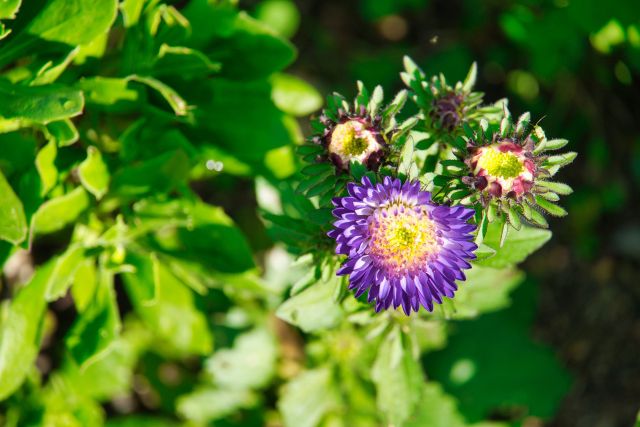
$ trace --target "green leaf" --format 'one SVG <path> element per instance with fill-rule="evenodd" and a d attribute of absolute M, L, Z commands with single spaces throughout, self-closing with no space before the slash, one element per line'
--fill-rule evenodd
<path fill-rule="evenodd" d="M 77 310 L 80 314 L 86 309 L 91 301 L 92 301 L 97 288 L 98 281 L 96 267 L 96 260 L 93 258 L 87 258 L 80 263 L 76 269 L 71 289 L 71 293 Z"/>
<path fill-rule="evenodd" d="M 0 118 L 11 120 L 41 123 L 45 124 L 54 121 L 60 120 L 79 115 L 84 107 L 84 100 L 82 93 L 78 90 L 58 85 L 50 85 L 31 87 L 15 85 L 0 81 L 0 97 L 4 100 L 0 105 Z"/>
<path fill-rule="evenodd" d="M 383 91 L 382 87 L 378 85 L 374 89 L 371 95 L 367 109 L 372 117 L 375 117 L 376 114 L 378 114 L 378 111 L 382 104 L 384 97 Z"/>
<path fill-rule="evenodd" d="M 446 392 L 457 398 L 460 411 L 468 421 L 475 422 L 483 420 L 497 409 L 512 408 L 515 413 L 544 418 L 551 417 L 569 388 L 570 376 L 560 365 L 551 349 L 531 340 L 531 324 L 535 315 L 535 304 L 530 304 L 535 298 L 535 285 L 528 281 L 513 294 L 514 304 L 509 309 L 483 315 L 474 320 L 457 322 L 452 329 L 445 349 L 426 355 L 423 362 L 431 379 L 440 382 Z M 484 345 L 479 345 L 478 337 L 491 337 Z"/>
<path fill-rule="evenodd" d="M 0 0 L 0 19 L 14 19 L 17 11 L 19 10 L 21 4 L 21 0 Z"/>
<path fill-rule="evenodd" d="M 74 278 L 76 271 L 84 259 L 85 251 L 81 246 L 71 245 L 64 254 L 57 258 L 54 269 L 49 279 L 45 296 L 47 301 L 55 301 L 65 295 Z"/>
<path fill-rule="evenodd" d="M 141 352 L 146 350 L 150 343 L 150 333 L 139 322 L 132 319 L 128 319 L 122 334 L 111 343 L 107 352 L 98 360 L 81 368 L 70 358 L 65 358 L 62 367 L 54 375 L 50 382 L 63 381 L 68 386 L 70 394 L 90 397 L 99 401 L 105 401 L 126 394 L 131 388 L 135 367 Z"/>
<path fill-rule="evenodd" d="M 178 399 L 177 404 L 177 411 L 182 417 L 199 425 L 204 425 L 208 422 L 226 417 L 232 414 L 242 408 L 246 408 L 255 405 L 256 401 L 255 397 L 247 390 L 221 390 L 210 387 L 199 389 Z"/>
<path fill-rule="evenodd" d="M 77 85 L 85 94 L 87 104 L 91 104 L 105 106 L 118 106 L 117 110 L 122 110 L 121 104 L 137 102 L 140 93 L 136 90 L 128 87 L 130 79 L 122 78 L 113 78 L 96 76 L 98 77 L 82 78 L 78 81 Z"/>
<path fill-rule="evenodd" d="M 315 163 L 305 166 L 300 172 L 305 175 L 311 176 L 323 174 L 333 173 L 335 170 L 334 166 L 328 163 Z"/>
<path fill-rule="evenodd" d="M 545 244 L 550 238 L 552 234 L 550 231 L 522 225 L 521 230 L 510 229 L 502 248 L 500 244 L 502 225 L 501 221 L 495 221 L 489 225 L 487 234 L 484 239 L 484 244 L 496 250 L 496 255 L 490 258 L 478 261 L 477 264 L 483 266 L 496 268 L 500 268 L 519 263 L 525 259 L 532 253 Z"/>
<path fill-rule="evenodd" d="M 154 76 L 174 75 L 187 79 L 192 79 L 198 77 L 205 77 L 220 70 L 220 64 L 212 61 L 203 53 L 197 50 L 186 47 L 163 44 L 160 48 L 156 62 L 153 67 L 153 72 Z"/>
<path fill-rule="evenodd" d="M 567 211 L 561 207 L 547 200 L 542 196 L 535 196 L 536 203 L 539 206 L 550 214 L 556 216 L 562 217 L 567 215 Z"/>
<path fill-rule="evenodd" d="M 554 139 L 552 140 L 544 140 L 537 145 L 534 150 L 534 154 L 539 154 L 544 151 L 551 150 L 556 150 L 561 148 L 568 144 L 569 141 L 565 139 Z"/>
<path fill-rule="evenodd" d="M 278 408 L 282 414 L 284 427 L 316 427 L 327 413 L 337 408 L 340 403 L 338 391 L 329 368 L 323 367 L 303 372 L 289 382 L 282 388 L 278 402 Z"/>
<path fill-rule="evenodd" d="M 47 42 L 54 44 L 62 43 L 67 45 L 74 46 L 88 43 L 108 31 L 116 17 L 117 9 L 117 0 L 49 0 L 45 5 L 28 24 L 23 31 L 11 40 L 0 53 L 0 64 L 6 64 L 33 50 Z"/>
<path fill-rule="evenodd" d="M 39 86 L 52 83 L 60 77 L 79 53 L 80 49 L 77 47 L 75 48 L 67 48 L 65 55 L 54 60 L 45 62 L 43 66 L 37 70 L 36 76 L 30 81 L 30 86 Z"/>
<path fill-rule="evenodd" d="M 167 102 L 177 116 L 186 116 L 188 113 L 190 108 L 187 103 L 175 90 L 159 80 L 152 77 L 134 75 L 128 77 L 129 80 L 141 83 L 153 89 L 161 95 Z"/>
<path fill-rule="evenodd" d="M 107 427 L 181 427 L 184 425 L 173 420 L 159 417 L 129 414 L 129 415 L 113 417 L 109 417 L 105 425 Z"/>
<path fill-rule="evenodd" d="M 57 143 L 59 147 L 65 147 L 74 144 L 79 138 L 79 134 L 75 126 L 71 120 L 67 119 L 51 122 L 46 125 L 47 131 L 50 135 Z"/>
<path fill-rule="evenodd" d="M 535 184 L 541 187 L 543 187 L 558 194 L 563 195 L 568 195 L 573 192 L 572 188 L 568 185 L 563 183 L 546 181 L 540 181 Z"/>
<path fill-rule="evenodd" d="M 297 116 L 306 116 L 316 111 L 322 107 L 323 103 L 323 98 L 313 86 L 303 80 L 291 75 L 285 74 L 274 74 L 270 79 L 272 86 L 272 98 L 276 106 L 281 110 L 287 113 Z"/>
<path fill-rule="evenodd" d="M 190 169 L 190 163 L 189 158 L 182 149 L 167 152 L 156 157 L 134 165 L 119 170 L 114 176 L 112 182 L 113 193 L 123 196 L 138 196 L 150 193 L 163 193 L 168 192 L 187 179 Z"/>
<path fill-rule="evenodd" d="M 296 326 L 306 332 L 311 332 L 319 330 L 332 328 L 339 324 L 343 316 L 343 313 L 340 307 L 335 301 L 333 296 L 336 286 L 341 286 L 341 281 L 338 277 L 333 277 L 327 282 L 319 282 L 285 301 L 277 310 L 276 315 L 283 320 Z"/>
<path fill-rule="evenodd" d="M 231 349 L 223 349 L 218 351 L 206 361 L 206 370 L 215 384 L 224 389 L 250 389 L 261 388 L 267 385 L 274 374 L 277 351 L 275 340 L 271 333 L 266 328 L 257 328 L 238 337 Z M 256 354 L 261 355 L 256 358 Z"/>
<path fill-rule="evenodd" d="M 38 268 L 35 274 L 29 283 L 19 290 L 4 313 L 0 329 L 0 401 L 6 399 L 22 384 L 31 368 L 39 352 L 41 335 L 41 325 L 46 305 L 44 295 L 49 277 L 53 268 L 52 262 Z"/>
<path fill-rule="evenodd" d="M 463 83 L 463 85 L 462 89 L 466 92 L 471 92 L 476 82 L 477 76 L 477 66 L 476 62 L 473 62 Z"/>
<path fill-rule="evenodd" d="M 58 171 L 55 164 L 57 153 L 57 144 L 52 140 L 39 151 L 36 157 L 36 165 L 41 181 L 41 196 L 45 196 L 55 185 L 57 183 L 58 175 Z"/>
<path fill-rule="evenodd" d="M 254 80 L 266 77 L 273 73 L 281 70 L 293 62 L 296 56 L 295 47 L 289 42 L 275 33 L 270 27 L 250 17 L 244 11 L 236 14 L 233 33 L 223 39 L 224 43 L 211 54 L 211 58 L 222 63 L 222 75 L 227 78 L 238 80 Z"/>
<path fill-rule="evenodd" d="M 272 88 L 266 81 L 238 82 L 218 78 L 211 80 L 201 94 L 201 98 L 193 101 L 199 106 L 194 112 L 201 135 L 200 139 L 214 141 L 240 160 L 248 163 L 262 165 L 267 152 L 285 145 L 291 141 L 291 136 L 285 124 L 285 115 L 274 104 L 271 98 Z"/>
<path fill-rule="evenodd" d="M 114 288 L 113 273 L 103 268 L 99 269 L 97 288 L 93 299 L 87 308 L 78 317 L 65 339 L 66 346 L 72 359 L 81 369 L 89 366 L 104 357 L 119 334 L 121 326 Z"/>
<path fill-rule="evenodd" d="M 550 156 L 544 161 L 543 165 L 549 167 L 553 175 L 557 169 L 563 166 L 570 164 L 577 156 L 577 152 L 567 152 L 567 153 L 551 156 Z"/>
<path fill-rule="evenodd" d="M 250 247 L 245 237 L 230 218 L 226 215 L 223 209 L 197 201 L 181 200 L 176 200 L 170 203 L 159 203 L 143 202 L 136 204 L 134 208 L 140 221 L 140 225 L 155 231 L 159 229 L 176 229 L 175 237 L 163 245 L 164 252 L 178 258 L 194 263 L 198 263 L 211 269 L 226 273 L 238 273 L 246 271 L 255 267 Z"/>
<path fill-rule="evenodd" d="M 507 212 L 507 214 L 509 223 L 517 230 L 519 230 L 521 226 L 521 222 L 519 214 L 514 206 L 510 206 Z"/>
<path fill-rule="evenodd" d="M 295 3 L 291 0 L 267 0 L 259 3 L 256 7 L 254 15 L 256 19 L 266 24 L 284 38 L 291 38 L 296 32 L 300 23 L 300 13 Z"/>
<path fill-rule="evenodd" d="M 160 286 L 159 267 L 160 269 L 158 258 L 154 253 L 148 254 L 141 254 L 130 250 L 127 254 L 126 263 L 135 268 L 135 275 L 130 275 L 130 281 L 136 285 L 136 293 L 139 303 L 146 306 L 150 306 L 156 304 Z"/>
<path fill-rule="evenodd" d="M 403 339 L 400 329 L 396 327 L 391 330 L 380 345 L 376 359 L 372 368 L 371 374 L 377 390 L 377 405 L 380 411 L 384 413 L 389 423 L 396 425 L 403 425 L 412 415 L 420 399 L 420 392 L 423 382 L 422 368 L 413 355 L 407 338 Z"/>
<path fill-rule="evenodd" d="M 431 382 L 426 384 L 422 387 L 421 394 L 420 404 L 416 413 L 413 418 L 403 426 L 407 427 L 467 427 L 464 417 L 459 413 L 455 399 L 444 392 L 439 384 Z"/>
<path fill-rule="evenodd" d="M 80 165 L 78 169 L 78 175 L 83 186 L 99 200 L 106 194 L 110 179 L 110 175 L 107 167 L 102 158 L 100 151 L 94 147 L 89 147 L 87 151 L 87 157 Z"/>
<path fill-rule="evenodd" d="M 475 317 L 480 314 L 494 311 L 508 306 L 510 302 L 509 293 L 524 280 L 524 274 L 520 271 L 512 267 L 499 269 L 481 266 L 474 263 L 472 268 L 464 273 L 467 279 L 463 282 L 458 282 L 460 287 L 452 301 L 455 308 L 453 318 L 464 318 Z"/>
<path fill-rule="evenodd" d="M 85 190 L 81 187 L 78 187 L 69 193 L 59 197 L 52 199 L 41 205 L 32 218 L 32 233 L 37 234 L 48 234 L 62 229 L 68 225 L 74 223 L 78 217 L 89 205 L 89 198 Z"/>
<path fill-rule="evenodd" d="M 15 245 L 19 244 L 26 238 L 27 232 L 27 224 L 24 209 L 22 203 L 13 190 L 0 170 L 0 200 L 3 200 L 0 204 L 0 240 L 7 241 Z"/>
<path fill-rule="evenodd" d="M 136 273 L 122 275 L 134 308 L 150 330 L 154 332 L 159 340 L 170 345 L 173 350 L 182 355 L 198 354 L 205 355 L 211 352 L 212 346 L 212 339 L 205 316 L 197 310 L 191 290 L 181 282 L 162 264 L 157 264 L 157 269 L 153 273 L 155 277 L 148 277 L 148 272 L 143 276 Z M 158 294 L 153 304 L 149 304 L 148 293 L 140 286 L 146 283 L 152 283 L 154 279 L 158 281 Z"/>
<path fill-rule="evenodd" d="M 59 42 L 71 45 L 78 45 L 87 43 L 108 30 L 111 26 L 116 17 L 117 9 L 117 0 L 50 0 L 47 4 L 31 22 L 26 29 L 27 33 L 45 40 Z"/>

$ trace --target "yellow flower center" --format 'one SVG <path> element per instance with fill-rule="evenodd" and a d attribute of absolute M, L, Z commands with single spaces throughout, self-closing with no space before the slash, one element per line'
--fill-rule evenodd
<path fill-rule="evenodd" d="M 438 243 L 434 224 L 423 207 L 411 207 L 400 204 L 393 204 L 388 207 L 377 210 L 371 218 L 369 225 L 369 230 L 372 237 L 369 246 L 370 253 L 388 272 L 400 275 L 423 267 L 430 255 L 436 252 Z"/>
<path fill-rule="evenodd" d="M 520 175 L 525 170 L 522 162 L 515 153 L 507 152 L 501 152 L 493 148 L 489 148 L 484 151 L 478 160 L 478 166 L 486 170 L 491 176 L 505 178 L 505 179 L 514 178 Z"/>
<path fill-rule="evenodd" d="M 335 145 L 339 154 L 350 156 L 357 156 L 363 153 L 367 148 L 369 144 L 368 137 L 371 133 L 368 131 L 363 129 L 363 125 L 359 122 L 355 121 L 350 121 L 337 125 L 334 130 L 332 136 L 332 145 Z"/>
<path fill-rule="evenodd" d="M 331 135 L 331 141 L 329 144 L 329 152 L 337 154 L 343 161 L 347 163 L 353 160 L 362 162 L 372 153 L 382 148 L 375 134 L 366 128 L 365 124 L 357 120 L 351 120 L 336 125 Z"/>

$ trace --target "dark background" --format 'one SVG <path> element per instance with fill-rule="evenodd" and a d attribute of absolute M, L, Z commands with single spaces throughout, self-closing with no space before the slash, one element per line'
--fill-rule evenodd
<path fill-rule="evenodd" d="M 463 1 L 392 0 L 330 1 L 297 1 L 301 22 L 293 41 L 299 50 L 299 58 L 291 70 L 311 82 L 324 94 L 336 90 L 348 97 L 354 95 L 356 79 L 370 87 L 380 83 L 388 94 L 401 88 L 399 77 L 403 55 L 408 54 L 429 74 L 442 71 L 452 82 L 463 78 L 474 59 L 479 65 L 477 89 L 486 93 L 486 102 L 508 96 L 513 116 L 531 110 L 533 120 L 539 120 L 548 136 L 570 139 L 568 149 L 579 152 L 577 160 L 558 175 L 576 191 L 563 202 L 570 214 L 566 219 L 550 221 L 555 237 L 523 266 L 537 284 L 537 313 L 533 336 L 552 346 L 574 377 L 571 392 L 566 396 L 550 426 L 632 426 L 640 403 L 640 221 L 639 209 L 640 159 L 640 4 L 633 1 L 617 0 L 605 2 L 565 0 L 524 2 L 467 0 Z"/>

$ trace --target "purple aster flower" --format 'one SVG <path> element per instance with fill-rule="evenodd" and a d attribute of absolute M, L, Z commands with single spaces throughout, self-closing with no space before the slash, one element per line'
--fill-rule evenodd
<path fill-rule="evenodd" d="M 382 183 L 374 184 L 365 176 L 361 185 L 352 182 L 347 185 L 349 196 L 334 199 L 334 229 L 327 234 L 336 240 L 336 253 L 347 255 L 347 260 L 338 271 L 337 275 L 350 275 L 349 289 L 354 290 L 357 298 L 368 290 L 368 302 L 375 301 L 375 311 L 401 306 L 407 315 L 423 306 L 429 311 L 433 311 L 433 302 L 442 303 L 443 296 L 452 298 L 457 289 L 456 280 L 464 280 L 465 276 L 462 270 L 470 268 L 469 260 L 476 258 L 473 253 L 477 246 L 472 242 L 472 234 L 476 226 L 467 222 L 474 214 L 474 210 L 459 206 L 452 207 L 436 205 L 432 202 L 430 192 L 421 191 L 419 181 L 406 181 L 385 177 Z"/>

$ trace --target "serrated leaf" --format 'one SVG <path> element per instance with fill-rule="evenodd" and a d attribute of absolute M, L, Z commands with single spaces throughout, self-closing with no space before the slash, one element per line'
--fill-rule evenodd
<path fill-rule="evenodd" d="M 27 232 L 27 226 L 25 214 L 22 202 L 16 195 L 4 176 L 0 169 L 0 200 L 3 200 L 0 204 L 0 240 L 7 241 L 15 245 L 19 244 L 26 238 Z"/>
<path fill-rule="evenodd" d="M 89 147 L 87 150 L 87 157 L 80 165 L 78 169 L 78 175 L 83 186 L 99 200 L 105 195 L 108 189 L 110 179 L 110 175 L 107 167 L 102 158 L 100 151 L 94 147 Z"/>

